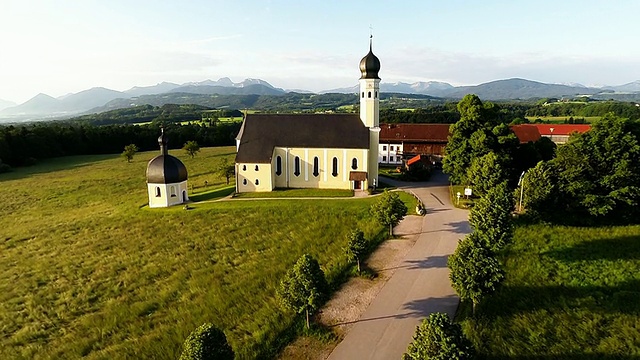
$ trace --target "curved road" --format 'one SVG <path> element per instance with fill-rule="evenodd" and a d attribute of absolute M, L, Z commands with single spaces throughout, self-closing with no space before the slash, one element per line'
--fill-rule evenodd
<path fill-rule="evenodd" d="M 422 218 L 421 226 L 414 226 L 413 232 L 418 234 L 417 241 L 397 270 L 387 282 L 359 320 L 354 324 L 340 344 L 333 350 L 328 359 L 335 360 L 370 359 L 400 359 L 411 341 L 416 328 L 431 312 L 444 312 L 453 317 L 459 303 L 459 299 L 450 285 L 447 258 L 455 250 L 458 240 L 470 232 L 467 211 L 456 208 L 450 203 L 447 176 L 438 171 L 429 182 L 419 183 L 407 183 L 391 181 L 385 178 L 384 182 L 390 183 L 417 195 L 427 208 L 427 215 Z"/>

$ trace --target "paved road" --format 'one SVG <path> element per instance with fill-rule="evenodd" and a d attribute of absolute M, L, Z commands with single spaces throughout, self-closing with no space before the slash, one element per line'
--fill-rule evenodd
<path fill-rule="evenodd" d="M 447 176 L 438 172 L 429 183 L 396 183 L 399 187 L 414 192 L 422 201 L 428 209 L 427 215 L 422 219 L 421 227 L 413 225 L 413 229 L 401 229 L 406 232 L 414 231 L 419 234 L 416 243 L 408 253 L 403 262 L 369 306 L 360 319 L 350 330 L 342 341 L 328 357 L 332 360 L 379 359 L 389 360 L 400 359 L 406 350 L 419 323 L 432 312 L 445 312 L 453 317 L 459 303 L 459 299 L 450 285 L 447 258 L 455 249 L 458 240 L 470 232 L 467 211 L 454 208 L 449 201 Z"/>

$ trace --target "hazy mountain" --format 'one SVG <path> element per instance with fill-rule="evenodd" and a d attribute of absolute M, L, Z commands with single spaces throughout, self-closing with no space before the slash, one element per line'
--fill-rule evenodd
<path fill-rule="evenodd" d="M 636 80 L 636 81 L 621 85 L 615 86 L 607 86 L 603 88 L 606 89 L 612 90 L 618 92 L 640 92 L 640 80 Z"/>
<path fill-rule="evenodd" d="M 167 82 L 162 82 L 152 86 L 140 87 L 136 86 L 130 89 L 125 91 L 125 93 L 132 97 L 137 96 L 147 95 L 154 94 L 159 94 L 167 92 L 181 86 L 178 84 Z"/>
<path fill-rule="evenodd" d="M 478 95 L 482 100 L 495 100 L 526 99 L 552 97 L 573 97 L 577 95 L 589 95 L 598 93 L 602 91 L 601 89 L 569 86 L 565 85 L 549 84 L 517 78 L 494 81 L 474 86 L 468 86 L 456 87 L 453 91 L 449 91 L 446 96 L 452 98 L 461 98 L 470 93 Z"/>
<path fill-rule="evenodd" d="M 69 114 L 79 113 L 104 104 L 117 98 L 128 97 L 125 93 L 99 87 L 82 91 L 74 94 L 66 95 L 60 99 L 57 99 L 45 94 L 39 94 L 26 102 L 17 106 L 4 109 L 0 113 L 4 115 L 40 115 Z"/>
<path fill-rule="evenodd" d="M 285 93 L 285 91 L 281 89 L 277 89 L 271 86 L 267 86 L 260 83 L 250 84 L 249 83 L 239 87 L 229 87 L 205 85 L 189 85 L 176 88 L 170 91 L 172 93 L 208 94 L 231 95 L 280 95 Z"/>
<path fill-rule="evenodd" d="M 11 101 L 0 99 L 0 111 L 6 108 L 12 107 L 16 105 L 17 104 Z"/>
<path fill-rule="evenodd" d="M 380 92 L 391 93 L 420 94 L 434 96 L 442 96 L 448 92 L 455 88 L 451 85 L 447 83 L 434 81 L 428 81 L 430 82 L 403 83 L 404 82 L 388 83 L 380 83 Z M 322 91 L 321 93 L 357 93 L 359 90 L 359 85 L 355 85 L 351 87 L 340 88 Z"/>

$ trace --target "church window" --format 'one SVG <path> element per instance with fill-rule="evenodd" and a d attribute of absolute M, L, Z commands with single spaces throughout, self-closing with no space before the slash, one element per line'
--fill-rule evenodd
<path fill-rule="evenodd" d="M 255 185 L 259 185 L 259 181 L 257 178 L 255 181 Z"/>
<path fill-rule="evenodd" d="M 318 157 L 314 157 L 313 164 L 313 174 L 316 178 L 319 174 L 319 159 Z"/>
<path fill-rule="evenodd" d="M 243 165 L 242 170 L 245 171 L 246 171 L 247 167 L 246 169 L 246 165 Z"/>
<path fill-rule="evenodd" d="M 247 180 L 245 179 L 243 179 L 243 185 L 247 185 Z"/>
<path fill-rule="evenodd" d="M 372 94 L 370 90 L 368 93 L 368 98 L 371 98 Z"/>
<path fill-rule="evenodd" d="M 383 156 L 382 159 L 383 162 L 386 162 L 387 161 L 387 157 L 385 156 Z"/>
<path fill-rule="evenodd" d="M 378 91 L 375 91 L 375 98 L 378 98 Z"/>
<path fill-rule="evenodd" d="M 332 163 L 332 176 L 337 177 L 338 173 L 338 161 L 337 157 L 334 157 Z"/>
<path fill-rule="evenodd" d="M 300 159 L 297 155 L 294 160 L 294 174 L 295 176 L 299 176 L 300 174 Z"/>
<path fill-rule="evenodd" d="M 277 156 L 276 159 L 276 172 L 275 172 L 277 176 L 280 176 L 282 173 L 282 160 L 281 156 Z"/>
<path fill-rule="evenodd" d="M 386 151 L 387 150 L 387 146 L 385 146 L 387 145 L 383 146 L 383 151 Z"/>
<path fill-rule="evenodd" d="M 356 170 L 358 167 L 358 162 L 357 158 L 353 158 L 352 160 L 352 164 L 351 166 L 353 170 Z"/>
<path fill-rule="evenodd" d="M 171 186 L 170 189 L 170 193 L 171 195 L 169 196 L 174 197 L 178 196 L 176 194 L 176 190 L 175 186 Z"/>
<path fill-rule="evenodd" d="M 362 98 L 366 97 L 365 96 L 365 92 L 362 92 Z"/>
<path fill-rule="evenodd" d="M 155 190 L 155 196 L 157 197 L 161 197 L 161 191 L 160 187 L 156 187 Z"/>
<path fill-rule="evenodd" d="M 255 171 L 259 171 L 259 169 L 258 165 L 255 165 Z"/>

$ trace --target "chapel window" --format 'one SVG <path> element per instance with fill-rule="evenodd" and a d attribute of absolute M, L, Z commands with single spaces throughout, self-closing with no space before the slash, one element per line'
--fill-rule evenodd
<path fill-rule="evenodd" d="M 352 161 L 351 169 L 356 170 L 358 167 L 358 162 L 357 158 L 353 158 Z"/>
<path fill-rule="evenodd" d="M 277 156 L 276 159 L 276 172 L 275 172 L 277 176 L 280 176 L 282 173 L 282 160 L 281 156 Z"/>
<path fill-rule="evenodd" d="M 257 178 L 255 181 L 255 185 L 259 185 L 259 181 Z"/>
<path fill-rule="evenodd" d="M 370 90 L 368 93 L 368 98 L 371 98 L 372 94 Z"/>
<path fill-rule="evenodd" d="M 246 165 L 243 165 L 242 170 L 245 171 L 246 171 L 247 167 L 246 169 Z"/>
<path fill-rule="evenodd" d="M 337 157 L 334 157 L 332 163 L 332 176 L 336 177 L 338 174 L 338 161 Z"/>
<path fill-rule="evenodd" d="M 161 197 L 161 191 L 160 187 L 156 187 L 155 190 L 155 196 L 157 197 Z"/>
<path fill-rule="evenodd" d="M 314 157 L 313 164 L 313 174 L 316 178 L 319 174 L 319 159 L 318 157 Z"/>
<path fill-rule="evenodd" d="M 243 185 L 247 185 L 247 180 L 245 179 L 243 179 Z"/>
<path fill-rule="evenodd" d="M 255 165 L 255 171 L 259 171 L 259 166 L 257 165 Z"/>
<path fill-rule="evenodd" d="M 297 155 L 294 160 L 294 174 L 295 176 L 299 176 L 300 174 L 300 159 Z"/>
<path fill-rule="evenodd" d="M 175 186 L 171 186 L 170 189 L 170 193 L 171 195 L 169 196 L 174 197 L 178 196 L 176 194 L 176 190 Z"/>

